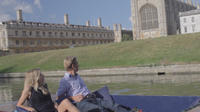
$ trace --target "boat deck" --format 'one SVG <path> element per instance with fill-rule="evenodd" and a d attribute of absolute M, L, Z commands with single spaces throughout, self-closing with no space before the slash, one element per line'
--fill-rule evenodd
<path fill-rule="evenodd" d="M 142 109 L 142 112 L 182 112 L 187 109 L 188 109 L 193 106 L 198 104 L 200 100 L 200 96 L 146 96 L 128 95 L 113 95 L 114 100 L 118 103 L 132 108 L 135 107 Z M 9 104 L 0 105 L 0 112 L 12 112 L 15 108 L 16 102 L 13 102 Z M 196 106 L 198 107 L 188 112 L 200 112 L 200 106 Z M 52 98 L 55 99 L 55 97 Z"/>

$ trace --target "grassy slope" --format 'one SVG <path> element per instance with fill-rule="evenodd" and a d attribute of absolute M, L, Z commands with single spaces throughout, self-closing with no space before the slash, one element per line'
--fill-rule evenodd
<path fill-rule="evenodd" d="M 81 69 L 94 68 L 116 67 L 133 66 L 151 66 L 160 65 L 177 64 L 200 63 L 200 33 L 195 33 L 197 34 L 179 35 L 152 39 L 132 41 L 125 42 L 100 45 L 93 46 L 83 47 L 68 49 L 56 50 L 41 52 L 33 53 L 19 54 L 2 57 L 0 57 L 0 72 L 23 72 L 28 70 L 34 68 L 38 67 L 45 71 L 50 70 L 63 70 L 63 60 L 66 56 L 70 55 L 77 56 L 78 58 Z"/>

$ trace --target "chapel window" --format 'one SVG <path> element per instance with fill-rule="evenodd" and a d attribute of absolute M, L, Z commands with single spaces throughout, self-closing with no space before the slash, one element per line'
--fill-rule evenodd
<path fill-rule="evenodd" d="M 45 34 L 47 33 L 43 32 L 43 36 L 47 35 Z"/>
<path fill-rule="evenodd" d="M 26 31 L 22 31 L 22 35 L 25 36 L 26 36 Z"/>
<path fill-rule="evenodd" d="M 63 37 L 63 32 L 60 32 L 60 37 Z"/>
<path fill-rule="evenodd" d="M 32 32 L 30 30 L 29 35 L 30 36 L 32 36 Z"/>
<path fill-rule="evenodd" d="M 40 31 L 36 31 L 36 36 L 40 36 Z"/>
<path fill-rule="evenodd" d="M 50 32 L 48 34 L 50 38 L 52 36 L 52 32 Z"/>
<path fill-rule="evenodd" d="M 193 16 L 191 19 L 192 22 L 195 22 L 195 20 Z"/>
<path fill-rule="evenodd" d="M 78 33 L 78 37 L 79 36 L 82 34 Z"/>
<path fill-rule="evenodd" d="M 184 30 L 184 32 L 187 33 L 187 27 L 185 25 Z"/>
<path fill-rule="evenodd" d="M 192 31 L 195 32 L 195 24 L 193 24 L 192 27 Z"/>
<path fill-rule="evenodd" d="M 20 44 L 19 40 L 16 40 L 16 45 L 19 45 Z"/>
<path fill-rule="evenodd" d="M 25 40 L 23 40 L 23 45 L 26 46 L 27 45 L 27 41 Z"/>
<path fill-rule="evenodd" d="M 184 22 L 185 24 L 187 20 L 185 19 L 187 18 L 184 18 Z"/>
<path fill-rule="evenodd" d="M 84 36 L 82 37 L 85 37 L 85 33 L 81 34 Z"/>
<path fill-rule="evenodd" d="M 18 31 L 15 31 L 15 36 L 18 36 Z"/>
<path fill-rule="evenodd" d="M 75 36 L 75 33 L 72 33 L 72 36 Z"/>
<path fill-rule="evenodd" d="M 140 10 L 141 20 L 141 26 L 142 30 L 154 29 L 159 27 L 158 24 L 158 15 L 157 8 L 154 6 L 150 4 L 148 4 L 144 5 Z"/>

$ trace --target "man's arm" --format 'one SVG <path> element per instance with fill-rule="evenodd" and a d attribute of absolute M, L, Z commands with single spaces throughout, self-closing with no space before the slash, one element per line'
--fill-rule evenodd
<path fill-rule="evenodd" d="M 84 97 L 89 93 L 90 93 L 90 92 L 84 82 L 81 78 L 82 77 L 78 76 L 78 79 L 81 86 L 84 91 L 88 91 L 89 92 L 84 92 L 78 95 L 70 97 L 70 99 L 76 102 L 81 102 L 79 101 L 83 100 Z"/>
<path fill-rule="evenodd" d="M 66 80 L 62 79 L 61 79 L 57 93 L 57 99 L 64 97 L 67 91 L 67 87 L 68 89 L 67 85 L 68 85 Z"/>

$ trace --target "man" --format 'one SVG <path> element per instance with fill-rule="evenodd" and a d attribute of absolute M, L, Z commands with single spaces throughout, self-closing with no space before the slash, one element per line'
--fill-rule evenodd
<path fill-rule="evenodd" d="M 121 112 L 131 112 L 131 111 L 124 107 L 114 103 L 110 103 L 101 99 L 102 98 L 98 98 L 92 93 L 91 93 L 87 87 L 84 82 L 81 78 L 77 73 L 79 68 L 77 58 L 72 56 L 69 56 L 64 59 L 64 67 L 66 70 L 66 72 L 64 76 L 60 81 L 60 84 L 57 93 L 58 99 L 58 103 L 62 101 L 62 99 L 67 98 L 73 102 L 81 112 Z"/>

